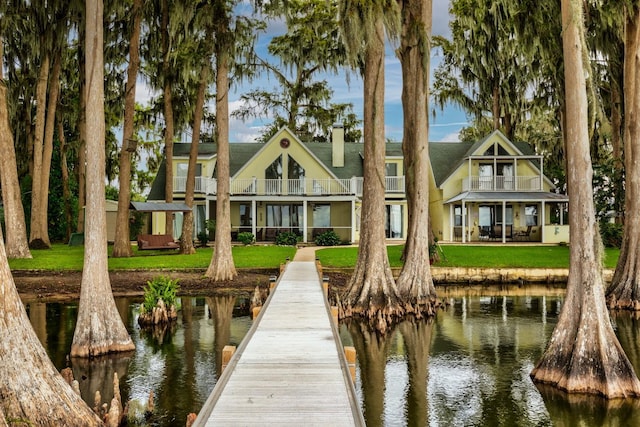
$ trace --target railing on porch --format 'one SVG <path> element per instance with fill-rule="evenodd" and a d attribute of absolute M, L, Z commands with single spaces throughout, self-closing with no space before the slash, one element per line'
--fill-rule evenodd
<path fill-rule="evenodd" d="M 541 176 L 470 176 L 462 180 L 462 191 L 543 191 Z"/>
<path fill-rule="evenodd" d="M 304 177 L 297 179 L 268 179 L 246 178 L 232 180 L 229 191 L 233 195 L 306 195 L 310 196 L 319 195 L 352 195 L 361 196 L 363 188 L 363 177 L 355 177 L 348 179 L 318 178 L 309 178 Z M 214 178 L 196 177 L 195 192 L 213 195 L 217 194 L 217 182 Z M 405 190 L 405 180 L 403 175 L 398 177 L 385 177 L 386 193 L 404 194 Z M 174 177 L 174 192 L 181 193 L 185 191 L 186 185 L 186 177 Z"/>

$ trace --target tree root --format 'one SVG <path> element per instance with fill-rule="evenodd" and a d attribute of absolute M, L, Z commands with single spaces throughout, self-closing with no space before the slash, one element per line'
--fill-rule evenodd
<path fill-rule="evenodd" d="M 617 299 L 615 295 L 610 295 L 607 299 L 607 305 L 610 310 L 621 310 L 640 311 L 640 300 L 627 298 L 621 299 Z"/>

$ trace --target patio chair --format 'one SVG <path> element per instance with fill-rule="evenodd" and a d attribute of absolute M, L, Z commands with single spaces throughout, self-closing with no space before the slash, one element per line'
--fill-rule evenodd
<path fill-rule="evenodd" d="M 526 229 L 524 230 L 517 231 L 514 235 L 514 240 L 525 240 L 525 239 L 530 241 L 530 238 L 532 230 L 532 226 L 528 225 Z"/>

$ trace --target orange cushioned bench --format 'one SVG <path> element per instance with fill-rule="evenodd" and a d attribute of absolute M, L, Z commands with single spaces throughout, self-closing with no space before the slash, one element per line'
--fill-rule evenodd
<path fill-rule="evenodd" d="M 139 250 L 150 250 L 173 249 L 179 249 L 179 244 L 173 240 L 173 236 L 165 234 L 142 234 L 137 236 L 137 244 Z"/>

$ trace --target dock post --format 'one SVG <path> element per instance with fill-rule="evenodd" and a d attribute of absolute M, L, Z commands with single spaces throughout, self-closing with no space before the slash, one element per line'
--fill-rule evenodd
<path fill-rule="evenodd" d="M 270 290 L 273 290 L 275 287 L 277 283 L 277 276 L 273 275 L 271 275 L 269 281 L 270 279 Z"/>
<path fill-rule="evenodd" d="M 344 349 L 345 355 L 351 376 L 353 382 L 355 383 L 356 379 L 356 352 L 355 347 L 351 346 L 345 346 Z"/>
<path fill-rule="evenodd" d="M 236 347 L 237 346 L 227 345 L 223 348 L 222 355 L 222 371 L 224 371 L 233 355 L 235 353 Z"/>
<path fill-rule="evenodd" d="M 339 324 L 338 311 L 338 307 L 336 306 L 331 306 L 331 314 L 332 318 L 336 325 L 337 327 Z"/>
<path fill-rule="evenodd" d="M 252 309 L 252 320 L 257 318 L 260 312 L 261 308 L 261 306 L 257 306 Z"/>
<path fill-rule="evenodd" d="M 325 298 L 328 298 L 329 280 L 330 279 L 326 276 L 322 277 L 322 285 Z"/>

